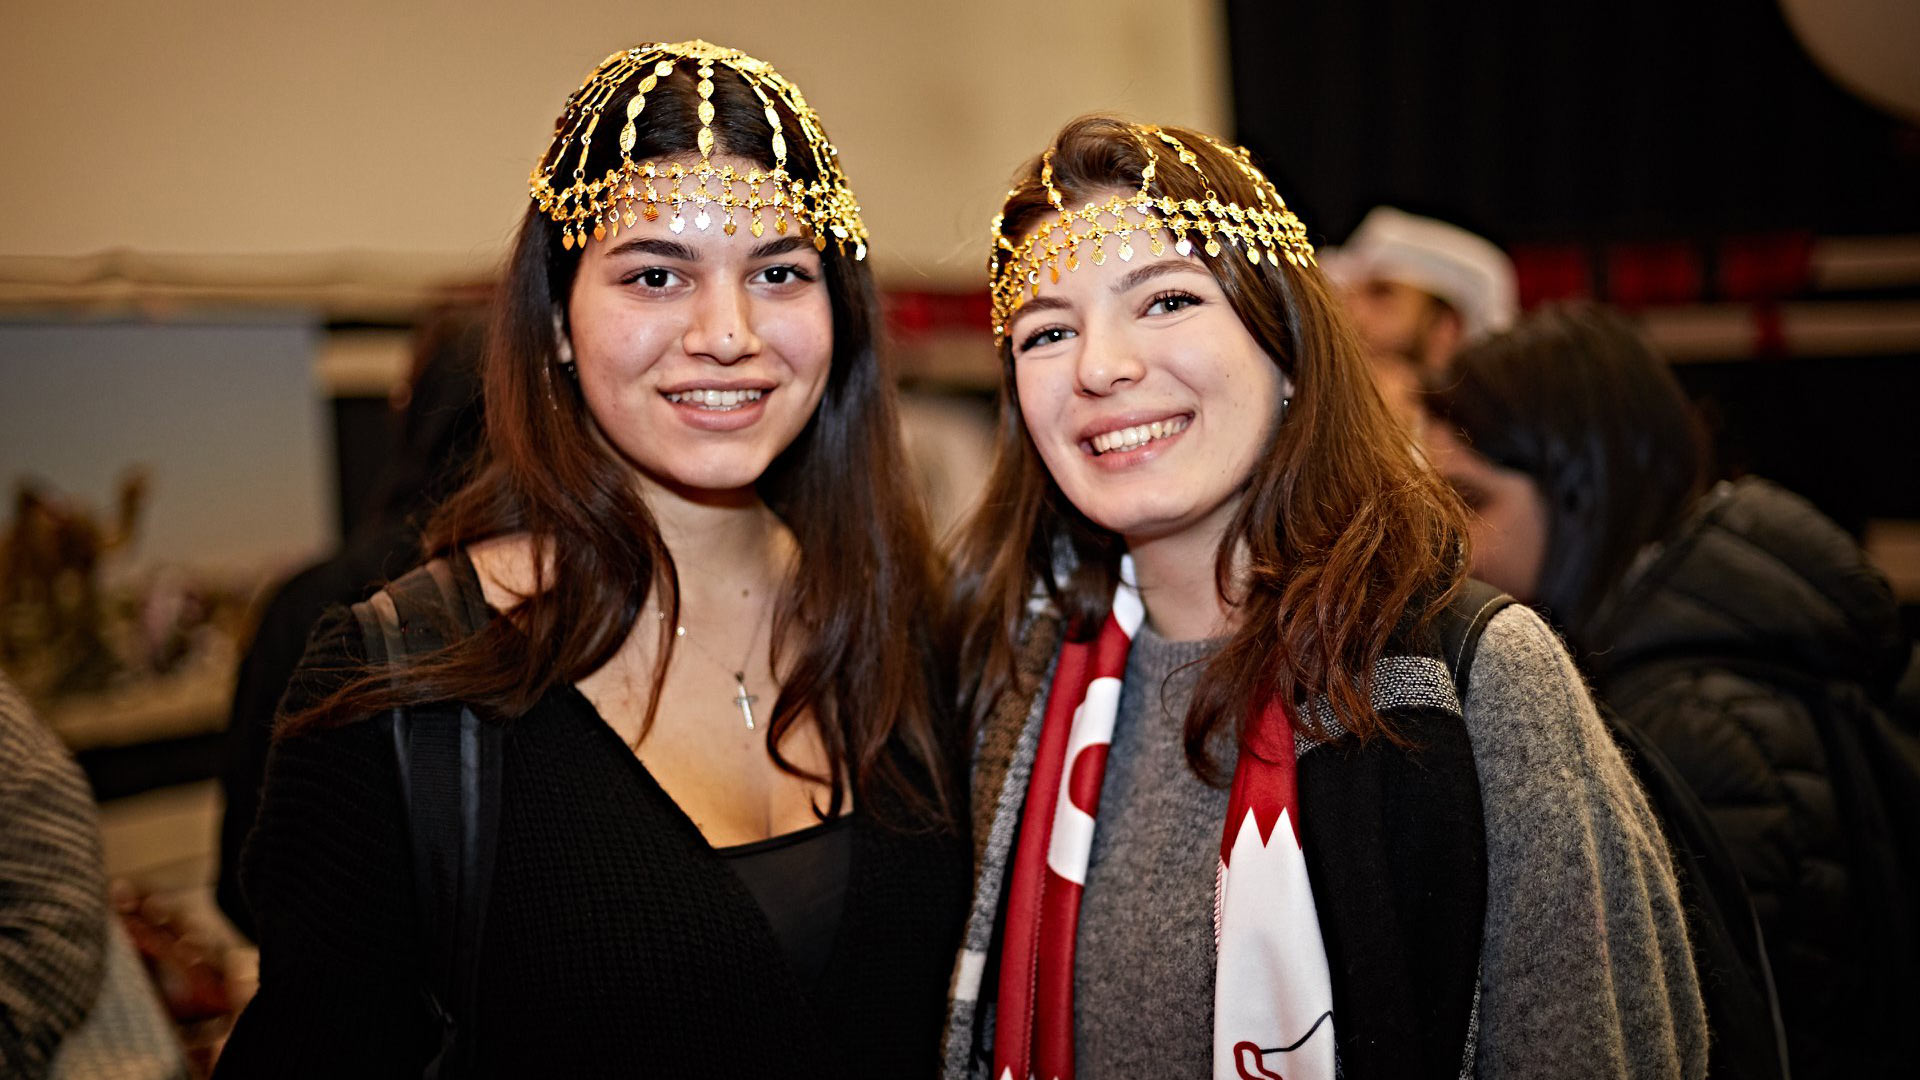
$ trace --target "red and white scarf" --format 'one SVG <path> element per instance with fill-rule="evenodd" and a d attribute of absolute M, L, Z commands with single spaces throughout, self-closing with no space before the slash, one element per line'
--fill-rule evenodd
<path fill-rule="evenodd" d="M 1145 615 L 1128 559 L 1107 621 L 1092 642 L 1064 644 L 1050 689 L 1013 864 L 1002 947 L 994 1049 L 995 1080 L 1074 1080 L 1074 961 L 1079 915 L 1107 760 L 1130 646 Z M 1298 834 L 1299 809 L 1291 716 L 1277 701 L 1243 734 L 1220 850 L 1215 889 L 1216 968 L 1213 1073 L 1215 1080 L 1332 1080 L 1335 1060 L 1330 975 Z"/>

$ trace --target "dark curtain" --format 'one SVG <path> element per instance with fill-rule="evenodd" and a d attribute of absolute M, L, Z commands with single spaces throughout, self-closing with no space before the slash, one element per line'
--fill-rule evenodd
<path fill-rule="evenodd" d="M 1443 3 L 1432 0 L 1339 0 L 1316 2 L 1227 1 L 1237 137 L 1263 159 L 1318 239 L 1343 239 L 1370 206 L 1387 203 L 1453 220 L 1505 243 L 1717 236 L 1803 230 L 1819 234 L 1920 230 L 1920 131 L 1862 103 L 1827 78 L 1800 47 L 1773 0 L 1553 0 L 1546 2 Z"/>

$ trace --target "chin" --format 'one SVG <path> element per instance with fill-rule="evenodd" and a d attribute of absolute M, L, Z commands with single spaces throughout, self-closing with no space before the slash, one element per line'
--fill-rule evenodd
<path fill-rule="evenodd" d="M 756 457 L 752 460 L 707 462 L 696 468 L 688 468 L 681 464 L 669 464 L 663 467 L 640 466 L 640 471 L 656 484 L 692 495 L 702 492 L 710 492 L 717 495 L 751 489 L 760 479 L 769 463 Z"/>
<path fill-rule="evenodd" d="M 1192 525 L 1195 516 L 1189 507 L 1172 507 L 1139 500 L 1093 500 L 1089 506 L 1081 511 L 1098 526 L 1124 537 L 1142 539 L 1152 539 L 1178 532 Z"/>

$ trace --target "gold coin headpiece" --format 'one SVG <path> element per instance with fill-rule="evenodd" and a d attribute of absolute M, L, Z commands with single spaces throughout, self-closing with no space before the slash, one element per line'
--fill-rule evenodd
<path fill-rule="evenodd" d="M 796 87 L 767 63 L 732 49 L 696 40 L 676 43 L 649 43 L 609 55 L 567 101 L 550 146 L 530 175 L 531 198 L 562 230 L 562 247 L 572 249 L 630 227 L 642 216 L 650 222 L 667 212 L 672 232 L 681 233 L 688 223 L 703 231 L 717 224 L 729 236 L 743 223 L 756 238 L 770 225 L 777 234 L 786 234 L 790 221 L 810 234 L 817 250 L 831 240 L 856 259 L 865 259 L 868 236 L 856 202 L 818 118 Z M 698 162 L 634 160 L 631 155 L 650 92 L 682 64 L 698 76 Z M 757 98 L 765 119 L 773 164 L 770 170 L 715 164 L 713 77 L 718 66 L 734 71 Z M 638 76 L 618 132 L 620 163 L 601 176 L 589 177 L 585 167 L 606 107 L 624 84 Z M 786 134 L 776 102 L 792 114 L 813 158 L 815 179 L 804 180 L 789 173 Z"/>
<path fill-rule="evenodd" d="M 1243 147 L 1229 147 L 1201 135 L 1249 181 L 1257 199 L 1253 207 L 1221 201 L 1195 153 L 1177 135 L 1153 125 L 1125 125 L 1145 156 L 1139 189 L 1130 197 L 1115 194 L 1104 203 L 1088 202 L 1080 209 L 1070 209 L 1053 181 L 1053 146 L 1043 154 L 1039 180 L 1055 213 L 1043 218 L 1020 239 L 1004 233 L 1004 212 L 993 219 L 989 274 L 996 348 L 1004 342 L 1012 317 L 1029 298 L 1037 296 L 1042 275 L 1057 283 L 1062 265 L 1070 272 L 1079 267 L 1081 245 L 1092 246 L 1091 259 L 1097 266 L 1105 264 L 1107 237 L 1118 237 L 1116 256 L 1126 262 L 1134 257 L 1133 236 L 1142 234 L 1155 257 L 1164 254 L 1170 236 L 1175 250 L 1184 257 L 1197 249 L 1214 258 L 1232 249 L 1256 266 L 1264 259 L 1277 266 L 1281 259 L 1300 268 L 1318 264 L 1304 226 Z M 1154 187 L 1161 163 L 1161 146 L 1174 155 L 1180 165 L 1198 176 L 1204 195 L 1199 199 L 1177 199 Z"/>

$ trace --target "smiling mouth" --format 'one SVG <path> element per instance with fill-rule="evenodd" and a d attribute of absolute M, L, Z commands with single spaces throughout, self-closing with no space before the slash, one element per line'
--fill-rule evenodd
<path fill-rule="evenodd" d="M 732 390 L 692 390 L 676 393 L 668 393 L 663 395 L 670 403 L 690 405 L 703 410 L 722 412 L 736 410 L 758 401 L 763 397 L 765 391 L 758 389 Z"/>
<path fill-rule="evenodd" d="M 1185 430 L 1191 422 L 1191 416 L 1183 416 L 1167 420 L 1138 425 L 1097 435 L 1087 440 L 1095 457 L 1110 453 L 1136 450 L 1155 440 L 1171 437 Z"/>

